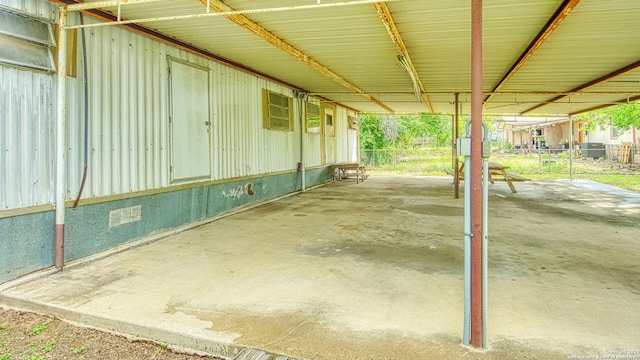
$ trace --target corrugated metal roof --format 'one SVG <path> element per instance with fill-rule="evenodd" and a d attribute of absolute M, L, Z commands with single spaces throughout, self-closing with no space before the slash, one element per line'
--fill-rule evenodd
<path fill-rule="evenodd" d="M 355 94 L 354 87 L 367 93 L 387 107 L 399 112 L 427 111 L 427 106 L 414 95 L 411 79 L 395 58 L 399 53 L 372 3 L 347 6 L 245 14 L 246 19 L 285 42 L 278 47 L 222 16 L 146 23 L 148 27 L 284 82 L 360 111 L 386 111 L 381 105 L 360 95 L 351 96 L 344 93 Z M 553 99 L 561 93 L 566 93 L 640 60 L 640 2 L 625 0 L 581 0 L 568 15 L 517 71 L 510 75 L 485 105 L 486 113 L 518 114 L 531 109 L 532 113 L 574 113 L 640 96 L 640 65 L 628 73 L 580 90 L 558 100 Z M 386 3 L 429 98 L 437 112 L 453 112 L 453 93 L 459 92 L 463 101 L 469 101 L 470 76 L 470 2 L 465 0 L 397 0 Z M 484 0 L 484 90 L 489 93 L 497 86 L 564 2 L 559 0 L 534 0 L 523 2 L 508 0 Z M 174 0 L 122 6 L 122 17 L 132 19 L 204 13 L 206 0 Z M 317 4 L 318 0 L 227 0 L 223 3 L 235 10 L 261 9 Z M 320 70 L 282 50 L 281 47 L 291 47 L 324 67 Z M 343 80 L 341 85 L 334 79 L 336 74 Z M 322 5 L 339 2 L 322 0 Z M 334 73 L 328 77 L 324 69 Z M 559 94 L 539 94 L 553 91 Z"/>

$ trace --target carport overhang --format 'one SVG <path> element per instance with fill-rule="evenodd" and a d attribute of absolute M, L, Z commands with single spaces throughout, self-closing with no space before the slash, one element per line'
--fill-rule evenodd
<path fill-rule="evenodd" d="M 455 113 L 459 109 L 472 115 L 471 188 L 472 283 L 471 314 L 471 345 L 480 346 L 483 333 L 479 297 L 482 270 L 479 266 L 482 233 L 481 152 L 481 114 L 572 114 L 640 99 L 640 49 L 636 46 L 640 41 L 640 3 L 618 0 L 603 3 L 596 0 L 534 1 L 523 3 L 504 1 L 442 1 L 426 5 L 422 0 L 369 0 L 292 2 L 288 0 L 272 0 L 262 7 L 253 2 L 234 0 L 135 0 L 91 1 L 59 0 L 61 6 L 58 66 L 58 160 L 56 231 L 64 233 L 64 207 L 65 97 L 65 30 L 75 28 L 116 25 L 125 27 L 162 41 L 360 112 L 412 113 L 421 112 Z M 67 13 L 81 11 L 98 18 L 103 22 L 82 25 L 69 20 Z M 56 267 L 62 268 L 64 238 L 57 235 Z"/>
<path fill-rule="evenodd" d="M 131 0 L 95 1 L 57 0 L 72 10 L 81 10 L 106 22 L 120 25 L 154 38 L 276 81 L 358 111 L 403 113 L 426 112 L 455 113 L 454 96 L 458 93 L 463 112 L 470 113 L 471 73 L 471 1 L 452 0 L 426 4 L 419 0 L 391 0 L 380 2 L 365 0 L 329 0 L 248 2 L 239 0 Z M 597 108 L 640 99 L 640 23 L 636 20 L 640 12 L 640 4 L 628 1 L 567 0 L 559 1 L 540 0 L 527 2 L 485 1 L 483 8 L 483 113 L 488 114 L 544 114 L 571 115 Z"/>

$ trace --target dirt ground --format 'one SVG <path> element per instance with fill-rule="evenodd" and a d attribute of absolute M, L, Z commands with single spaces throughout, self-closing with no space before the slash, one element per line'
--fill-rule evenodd
<path fill-rule="evenodd" d="M 146 359 L 187 360 L 220 359 L 219 357 L 207 356 L 183 352 L 184 350 L 176 349 L 166 344 L 157 343 L 146 340 L 133 338 L 74 325 L 56 318 L 18 310 L 0 308 L 0 360 L 17 360 L 72 359 L 76 360 L 103 359 L 125 359 L 137 360 Z"/>

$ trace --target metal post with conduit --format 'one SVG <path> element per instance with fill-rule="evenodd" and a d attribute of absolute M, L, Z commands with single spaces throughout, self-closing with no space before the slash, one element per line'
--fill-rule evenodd
<path fill-rule="evenodd" d="M 458 132 L 459 118 L 459 93 L 455 93 L 455 113 L 453 118 L 452 127 L 452 157 L 453 155 L 452 163 L 454 171 L 454 198 L 459 198 L 459 175 L 458 171 L 459 167 L 458 154 L 457 143 L 459 136 Z"/>
<path fill-rule="evenodd" d="M 471 286 L 470 331 L 470 342 L 472 347 L 481 347 L 483 343 L 483 332 L 482 269 L 483 206 L 482 179 L 482 111 L 483 96 L 482 87 L 483 80 L 482 75 L 482 0 L 472 0 L 471 9 L 471 144 L 471 165 L 470 178 L 464 179 L 470 182 L 471 192 L 471 209 L 470 213 L 471 223 Z"/>
<path fill-rule="evenodd" d="M 57 81 L 57 98 L 56 133 L 55 154 L 56 158 L 55 163 L 56 178 L 55 187 L 55 267 L 61 270 L 64 266 L 64 230 L 65 220 L 66 164 L 66 86 L 67 59 L 66 57 L 67 39 L 66 33 L 67 19 L 67 12 L 65 6 L 59 6 L 59 13 L 58 42 L 57 67 L 58 74 Z"/>
<path fill-rule="evenodd" d="M 490 146 L 488 126 L 482 122 L 483 139 L 482 144 L 482 236 L 481 240 L 482 248 L 481 265 L 482 271 L 481 294 L 482 318 L 482 347 L 487 348 L 488 344 L 487 334 L 488 325 L 488 203 L 489 166 Z M 474 234 L 470 231 L 472 227 L 471 206 L 471 186 L 470 181 L 465 181 L 464 192 L 464 277 L 465 281 L 464 312 L 463 345 L 471 345 L 471 309 L 474 279 L 472 279 L 472 263 L 477 260 L 472 258 L 472 243 Z M 470 178 L 471 170 L 472 139 L 470 129 L 471 121 L 466 121 L 465 130 L 466 137 L 459 139 L 458 151 L 457 155 L 465 156 L 465 179 Z"/>

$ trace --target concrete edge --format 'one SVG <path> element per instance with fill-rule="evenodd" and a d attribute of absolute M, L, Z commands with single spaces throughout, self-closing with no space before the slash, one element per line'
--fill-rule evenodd
<path fill-rule="evenodd" d="M 181 352 L 202 355 L 210 355 L 222 358 L 226 360 L 302 360 L 289 357 L 285 355 L 271 353 L 258 349 L 238 344 L 223 343 L 197 335 L 186 335 L 160 328 L 136 324 L 131 322 L 113 319 L 73 310 L 60 306 L 22 299 L 16 297 L 0 294 L 0 304 L 6 307 L 33 312 L 54 317 L 72 324 L 130 338 L 140 339 L 161 344 L 165 343 Z"/>
<path fill-rule="evenodd" d="M 165 330 L 139 325 L 129 322 L 101 317 L 90 314 L 72 310 L 60 306 L 47 304 L 41 302 L 31 301 L 0 294 L 0 302 L 4 305 L 18 309 L 25 310 L 45 315 L 53 316 L 68 322 L 108 332 L 125 336 L 133 336 L 163 343 L 165 343 L 199 351 L 203 351 L 209 354 L 223 357 L 230 360 L 244 349 L 244 347 L 235 345 L 219 343 L 208 339 L 196 336 L 189 337 L 181 334 Z"/>

